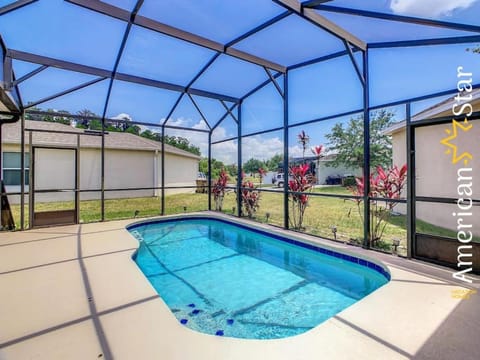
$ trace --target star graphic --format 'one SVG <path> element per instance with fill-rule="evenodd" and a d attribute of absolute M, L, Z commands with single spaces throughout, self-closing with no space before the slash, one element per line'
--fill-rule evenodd
<path fill-rule="evenodd" d="M 456 120 L 452 120 L 452 130 L 448 129 L 444 130 L 449 136 L 441 140 L 441 143 L 447 147 L 446 154 L 452 154 L 452 164 L 456 164 L 459 161 L 463 159 L 464 165 L 467 165 L 469 161 L 473 158 L 471 153 L 467 152 L 463 152 L 459 157 L 458 154 L 458 150 L 457 146 L 450 143 L 450 141 L 456 139 L 458 134 L 458 127 L 464 132 L 468 132 L 473 126 L 472 124 L 469 124 L 466 117 L 462 123 Z"/>

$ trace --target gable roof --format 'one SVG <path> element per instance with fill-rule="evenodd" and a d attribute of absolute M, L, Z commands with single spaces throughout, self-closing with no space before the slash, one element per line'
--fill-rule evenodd
<path fill-rule="evenodd" d="M 456 102 L 455 97 L 459 95 L 456 94 L 412 116 L 411 121 L 415 122 L 416 121 L 426 119 L 430 119 L 452 115 L 452 105 Z M 384 133 L 391 135 L 402 130 L 406 125 L 406 120 L 402 120 L 394 124 L 385 130 Z M 472 104 L 473 108 L 480 108 L 480 88 L 470 91 L 471 99 L 468 103 Z"/>
<path fill-rule="evenodd" d="M 70 147 L 76 147 L 77 143 L 77 135 L 74 133 L 83 134 L 80 138 L 80 148 L 101 148 L 101 136 L 97 135 L 89 135 L 83 130 L 59 123 L 29 120 L 25 120 L 25 128 L 39 130 L 33 132 L 33 144 L 47 146 Z M 162 151 L 162 143 L 139 136 L 134 134 L 122 132 L 109 132 L 105 134 L 105 148 L 108 149 L 138 151 Z M 20 122 L 2 125 L 2 143 L 7 144 L 20 144 L 20 135 L 21 129 Z M 197 159 L 201 157 L 187 151 L 165 144 L 165 153 Z M 25 143 L 28 143 L 28 132 L 25 132 Z M 58 131 L 63 132 L 68 132 L 73 134 L 58 133 Z"/>

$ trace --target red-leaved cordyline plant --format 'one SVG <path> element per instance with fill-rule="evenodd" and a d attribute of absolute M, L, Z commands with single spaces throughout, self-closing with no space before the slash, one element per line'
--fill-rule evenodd
<path fill-rule="evenodd" d="M 267 174 L 267 171 L 264 169 L 260 167 L 258 170 L 259 176 L 259 178 L 260 182 L 259 180 L 260 185 L 262 184 L 264 176 Z"/>
<path fill-rule="evenodd" d="M 218 211 L 222 211 L 223 201 L 225 193 L 225 189 L 228 181 L 229 179 L 227 173 L 223 168 L 219 174 L 219 178 L 213 183 L 212 187 L 212 191 L 214 198 L 215 205 L 215 209 Z"/>
<path fill-rule="evenodd" d="M 255 214 L 259 207 L 260 195 L 259 191 L 256 188 L 253 182 L 244 180 L 245 175 L 242 171 L 241 197 L 242 201 L 242 213 L 247 214 L 249 218 L 254 218 Z"/>
<path fill-rule="evenodd" d="M 323 157 L 324 147 L 323 145 L 318 145 L 311 148 L 312 153 L 316 156 L 316 175 L 317 179 L 318 179 L 320 168 L 320 159 Z"/>
<path fill-rule="evenodd" d="M 301 230 L 302 228 L 305 211 L 308 205 L 309 196 L 306 194 L 300 194 L 311 189 L 313 184 L 311 175 L 307 173 L 310 167 L 306 164 L 294 166 L 289 169 L 290 180 L 288 182 L 289 191 L 294 192 L 290 194 L 291 204 L 291 210 L 289 220 L 294 229 Z"/>
<path fill-rule="evenodd" d="M 297 136 L 298 140 L 298 142 L 302 145 L 303 153 L 303 160 L 305 157 L 305 151 L 309 142 L 310 138 L 305 132 L 303 129 Z"/>
<path fill-rule="evenodd" d="M 407 172 L 407 167 L 406 164 L 399 168 L 395 166 L 387 170 L 383 169 L 380 165 L 376 168 L 376 174 L 370 174 L 370 197 L 388 199 L 388 201 L 374 200 L 370 200 L 370 223 L 369 240 L 371 244 L 379 241 L 382 237 L 389 218 L 393 209 L 399 202 L 394 200 L 400 199 L 401 193 L 405 185 Z M 357 196 L 364 196 L 365 182 L 364 178 L 356 178 L 357 185 L 351 189 L 352 193 Z M 364 223 L 363 214 L 360 206 L 363 201 L 363 198 L 356 199 L 360 216 Z"/>
<path fill-rule="evenodd" d="M 318 158 L 320 158 L 323 154 L 323 145 L 318 145 L 311 148 L 312 153 Z"/>

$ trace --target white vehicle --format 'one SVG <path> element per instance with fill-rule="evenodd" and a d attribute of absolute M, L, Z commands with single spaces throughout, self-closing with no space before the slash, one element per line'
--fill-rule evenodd
<path fill-rule="evenodd" d="M 274 184 L 278 187 L 283 187 L 284 185 L 285 180 L 284 179 L 284 173 L 277 173 L 273 176 L 272 181 L 273 185 Z"/>

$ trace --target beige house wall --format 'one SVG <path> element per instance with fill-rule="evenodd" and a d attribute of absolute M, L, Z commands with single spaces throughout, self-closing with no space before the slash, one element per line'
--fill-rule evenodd
<path fill-rule="evenodd" d="M 437 125 L 417 128 L 415 136 L 416 140 L 415 144 L 416 148 L 416 196 L 459 198 L 458 189 L 459 184 L 457 170 L 465 166 L 460 162 L 452 165 L 452 154 L 446 154 L 446 146 L 441 144 L 441 140 L 447 137 L 446 129 L 452 129 L 450 124 Z M 467 167 L 472 168 L 472 180 L 473 198 L 480 199 L 480 120 L 470 121 L 473 126 L 470 131 L 466 132 L 459 131 L 456 141 L 452 139 L 451 143 L 457 145 L 459 157 L 463 152 L 470 152 L 473 156 Z M 416 211 L 419 219 L 441 227 L 456 230 L 458 218 L 452 215 L 453 212 L 460 212 L 456 204 L 448 204 L 417 202 Z M 406 137 L 405 128 L 393 133 L 393 163 L 399 166 L 406 163 Z M 473 216 L 464 216 L 464 223 L 471 222 L 476 235 L 480 237 L 480 206 L 473 206 L 471 210 Z M 394 210 L 405 213 L 405 206 L 399 205 Z"/>
<path fill-rule="evenodd" d="M 105 189 L 153 188 L 161 186 L 161 153 L 157 151 L 135 151 L 106 149 L 105 154 Z M 57 189 L 74 189 L 74 151 L 37 149 L 36 178 L 36 190 Z M 165 176 L 166 186 L 195 186 L 198 172 L 198 159 L 167 153 L 165 157 L 167 170 Z M 85 190 L 97 190 L 101 188 L 101 149 L 82 148 L 80 152 L 80 189 Z M 161 190 L 147 189 L 145 190 L 105 191 L 105 199 L 159 196 Z M 62 192 L 60 193 L 37 193 L 35 197 L 36 202 L 69 201 L 74 200 L 74 192 Z M 102 194 L 98 191 L 87 192 L 80 194 L 81 200 L 99 199 Z M 17 145 L 4 144 L 2 150 L 6 152 L 19 152 L 21 148 Z M 185 193 L 194 192 L 196 189 L 182 189 L 167 189 L 165 194 Z M 7 192 L 20 192 L 20 186 L 7 186 Z M 10 203 L 19 203 L 19 196 L 10 195 L 9 199 Z"/>
<path fill-rule="evenodd" d="M 184 157 L 172 154 L 165 155 L 165 178 L 166 186 L 195 186 L 198 173 L 198 160 Z M 190 192 L 194 192 L 195 189 L 167 189 L 166 194 L 172 194 Z M 159 163 L 159 184 L 161 184 L 161 160 Z"/>

